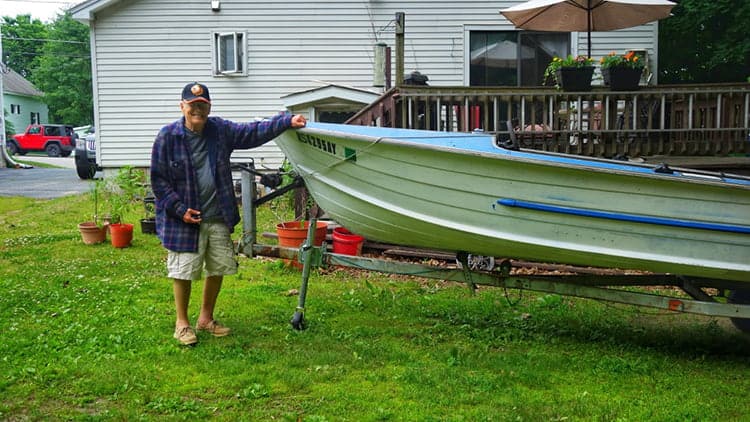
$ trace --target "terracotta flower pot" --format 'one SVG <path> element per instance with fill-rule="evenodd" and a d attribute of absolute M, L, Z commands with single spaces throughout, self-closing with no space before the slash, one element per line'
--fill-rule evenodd
<path fill-rule="evenodd" d="M 307 236 L 309 224 L 308 220 L 303 223 L 296 221 L 278 223 L 276 227 L 278 236 L 279 246 L 285 247 L 296 248 L 302 245 Z M 327 229 L 327 223 L 323 222 L 317 222 L 314 239 L 314 246 L 321 246 L 326 237 Z"/>
<path fill-rule="evenodd" d="M 303 223 L 296 221 L 278 223 L 276 229 L 278 237 L 278 242 L 279 246 L 290 248 L 299 248 L 303 243 L 307 237 L 307 233 L 309 226 L 308 220 Z M 314 246 L 321 246 L 326 238 L 327 230 L 327 223 L 323 222 L 317 222 L 313 242 Z M 298 269 L 304 268 L 299 262 L 287 260 L 283 260 L 288 264 Z"/>
<path fill-rule="evenodd" d="M 106 238 L 106 231 L 105 227 L 100 227 L 94 222 L 83 222 L 78 224 L 78 227 L 82 237 L 83 243 L 88 245 L 102 243 Z"/>

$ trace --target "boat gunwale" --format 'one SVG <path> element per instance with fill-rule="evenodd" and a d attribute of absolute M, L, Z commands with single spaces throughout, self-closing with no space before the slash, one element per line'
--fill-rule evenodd
<path fill-rule="evenodd" d="M 536 150 L 522 149 L 514 150 L 498 146 L 492 135 L 469 133 L 433 132 L 437 134 L 445 134 L 445 138 L 491 138 L 491 146 L 498 152 L 492 152 L 440 145 L 422 143 L 388 136 L 378 136 L 344 132 L 336 130 L 318 127 L 306 127 L 295 130 L 304 133 L 309 133 L 375 144 L 406 145 L 418 149 L 439 151 L 457 154 L 478 156 L 495 159 L 499 158 L 539 165 L 543 165 L 601 173 L 650 178 L 656 180 L 673 181 L 702 184 L 727 188 L 737 188 L 750 191 L 750 177 L 739 175 L 678 167 L 668 167 L 673 173 L 662 173 L 655 171 L 660 165 L 646 163 L 626 162 L 604 158 L 594 157 L 580 157 L 575 155 Z M 609 166 L 605 168 L 593 165 L 586 165 L 587 162 L 598 163 Z M 573 161 L 564 163 L 556 160 L 544 159 L 548 157 Z M 653 172 L 635 171 L 627 167 L 634 167 Z M 519 156 L 514 153 L 521 153 L 527 156 Z"/>

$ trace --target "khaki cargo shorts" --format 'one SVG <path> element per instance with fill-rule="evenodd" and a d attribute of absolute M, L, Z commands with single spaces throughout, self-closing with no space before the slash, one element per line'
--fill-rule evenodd
<path fill-rule="evenodd" d="M 180 252 L 168 251 L 167 264 L 168 277 L 173 279 L 188 280 L 201 280 L 204 267 L 208 276 L 220 276 L 236 274 L 238 266 L 229 230 L 223 222 L 203 222 L 200 224 L 199 245 L 198 252 Z"/>

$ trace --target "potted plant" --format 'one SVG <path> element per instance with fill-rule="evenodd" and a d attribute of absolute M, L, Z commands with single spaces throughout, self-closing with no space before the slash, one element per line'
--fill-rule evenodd
<path fill-rule="evenodd" d="M 145 215 L 143 219 L 140 220 L 141 229 L 142 233 L 147 234 L 152 234 L 156 233 L 155 224 L 155 198 L 152 193 L 148 193 L 143 199 L 143 203 L 145 211 Z"/>
<path fill-rule="evenodd" d="M 623 55 L 617 55 L 614 51 L 600 59 L 601 70 L 604 84 L 609 86 L 613 91 L 628 91 L 638 89 L 639 82 L 645 66 L 643 62 L 637 54 L 633 51 L 629 51 Z"/>
<path fill-rule="evenodd" d="M 554 81 L 556 87 L 565 91 L 589 91 L 591 88 L 591 82 L 594 70 L 593 63 L 593 59 L 581 55 L 577 56 L 569 55 L 566 58 L 554 57 L 545 70 L 544 75 L 544 83 Z"/>
<path fill-rule="evenodd" d="M 94 208 L 92 216 L 92 220 L 84 219 L 84 221 L 78 224 L 78 229 L 81 234 L 84 244 L 97 244 L 106 240 L 106 227 L 99 224 L 98 205 L 102 197 L 104 184 L 102 180 L 97 180 L 91 184 L 91 191 L 94 201 Z"/>
<path fill-rule="evenodd" d="M 130 211 L 134 204 L 143 199 L 145 195 L 145 176 L 143 172 L 130 166 L 121 167 L 115 177 L 107 179 L 107 187 L 106 192 L 110 213 L 111 222 L 109 228 L 112 245 L 119 248 L 130 246 L 133 236 L 133 224 L 125 223 L 124 220 L 127 212 Z"/>

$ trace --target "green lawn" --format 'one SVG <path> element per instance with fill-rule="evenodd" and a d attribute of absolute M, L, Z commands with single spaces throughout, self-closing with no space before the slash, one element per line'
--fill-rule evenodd
<path fill-rule="evenodd" d="M 217 318 L 235 330 L 230 337 L 218 339 L 202 334 L 196 347 L 181 347 L 171 338 L 174 322 L 171 284 L 164 275 L 165 253 L 154 236 L 136 233 L 132 247 L 118 250 L 107 244 L 85 246 L 75 225 L 93 213 L 90 197 L 86 195 L 50 200 L 0 197 L 0 420 L 154 420 L 411 421 L 750 421 L 750 340 L 736 331 L 727 320 L 676 314 L 586 300 L 483 287 L 473 296 L 465 286 L 414 278 L 345 270 L 320 269 L 311 274 L 306 310 L 307 330 L 296 331 L 288 324 L 297 303 L 300 274 L 273 260 L 241 258 L 239 275 L 227 277 L 219 301 Z M 272 228 L 276 219 L 268 209 L 260 209 L 261 231 Z M 194 287 L 191 316 L 196 318 L 202 283 Z M 140 210 L 134 209 L 128 220 L 137 222 Z"/>

